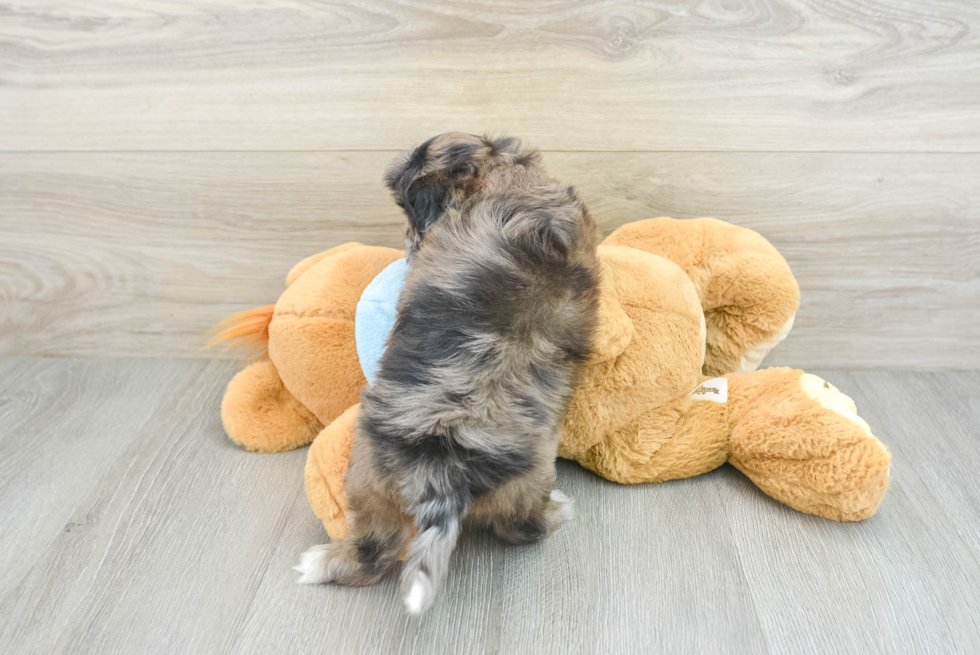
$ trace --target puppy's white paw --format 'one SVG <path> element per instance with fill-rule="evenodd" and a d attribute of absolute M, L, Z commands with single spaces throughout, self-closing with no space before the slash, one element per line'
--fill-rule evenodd
<path fill-rule="evenodd" d="M 546 515 L 550 530 L 554 530 L 564 522 L 575 519 L 575 502 L 567 496 L 561 491 L 556 489 L 551 492 L 550 497 L 550 501 L 546 510 Z"/>
<path fill-rule="evenodd" d="M 297 579 L 297 584 L 318 584 L 330 581 L 329 562 L 329 554 L 330 544 L 323 544 L 312 547 L 302 554 L 300 563 L 292 569 L 301 574 L 299 579 Z"/>

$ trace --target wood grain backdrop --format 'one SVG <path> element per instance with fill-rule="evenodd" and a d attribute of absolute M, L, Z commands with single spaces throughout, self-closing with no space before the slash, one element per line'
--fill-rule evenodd
<path fill-rule="evenodd" d="M 802 285 L 803 303 L 796 328 L 772 360 L 804 367 L 980 368 L 980 3 L 963 0 L 662 0 L 655 2 L 366 2 L 262 1 L 36 0 L 28 4 L 0 4 L 0 354 L 201 356 L 202 333 L 226 313 L 276 300 L 287 269 L 300 258 L 349 239 L 398 246 L 401 222 L 380 184 L 381 172 L 394 153 L 445 129 L 513 132 L 543 147 L 553 172 L 578 186 L 606 230 L 648 216 L 714 216 L 761 231 L 786 255 Z"/>

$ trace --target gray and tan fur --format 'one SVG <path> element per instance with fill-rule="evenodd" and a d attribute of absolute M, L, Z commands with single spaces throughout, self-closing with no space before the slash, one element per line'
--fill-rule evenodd
<path fill-rule="evenodd" d="M 554 489 L 556 453 L 560 428 L 578 368 L 588 357 L 598 304 L 597 227 L 573 189 L 549 177 L 541 167 L 538 153 L 512 138 L 495 139 L 451 132 L 431 139 L 392 165 L 385 180 L 408 217 L 407 252 L 411 265 L 398 306 L 398 315 L 374 385 L 364 389 L 350 466 L 345 482 L 350 530 L 345 540 L 311 549 L 302 557 L 300 582 L 366 585 L 377 582 L 410 546 L 402 577 L 406 606 L 414 614 L 430 607 L 445 577 L 463 518 L 470 514 L 489 523 L 499 537 L 510 543 L 531 543 L 546 536 L 571 514 L 570 501 Z"/>

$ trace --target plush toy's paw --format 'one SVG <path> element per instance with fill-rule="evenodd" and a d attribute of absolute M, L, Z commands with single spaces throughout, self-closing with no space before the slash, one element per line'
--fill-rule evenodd
<path fill-rule="evenodd" d="M 800 377 L 800 385 L 806 394 L 818 402 L 823 407 L 837 413 L 858 425 L 868 437 L 874 438 L 870 426 L 864 419 L 857 415 L 857 407 L 853 400 L 833 385 L 816 375 L 805 373 Z"/>
<path fill-rule="evenodd" d="M 861 520 L 873 515 L 885 494 L 889 481 L 890 455 L 884 446 L 873 434 L 869 426 L 857 413 L 853 401 L 835 387 L 817 376 L 787 369 L 768 369 L 746 376 L 729 378 L 737 383 L 735 396 L 752 405 L 733 409 L 740 417 L 732 432 L 730 461 L 766 493 L 796 509 L 839 521 Z M 758 394 L 753 402 L 749 397 L 753 391 Z"/>
<path fill-rule="evenodd" d="M 780 330 L 774 335 L 758 344 L 743 354 L 738 367 L 735 372 L 740 373 L 749 373 L 758 369 L 762 362 L 769 352 L 786 338 L 793 326 L 795 319 L 795 312 Z"/>

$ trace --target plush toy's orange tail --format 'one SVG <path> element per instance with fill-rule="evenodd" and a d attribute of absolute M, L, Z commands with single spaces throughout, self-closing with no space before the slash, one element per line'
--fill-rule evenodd
<path fill-rule="evenodd" d="M 269 305 L 237 313 L 222 320 L 211 329 L 212 336 L 205 348 L 209 348 L 225 343 L 225 350 L 236 347 L 244 348 L 251 357 L 266 358 L 269 336 L 269 325 L 273 317 L 275 305 Z"/>

